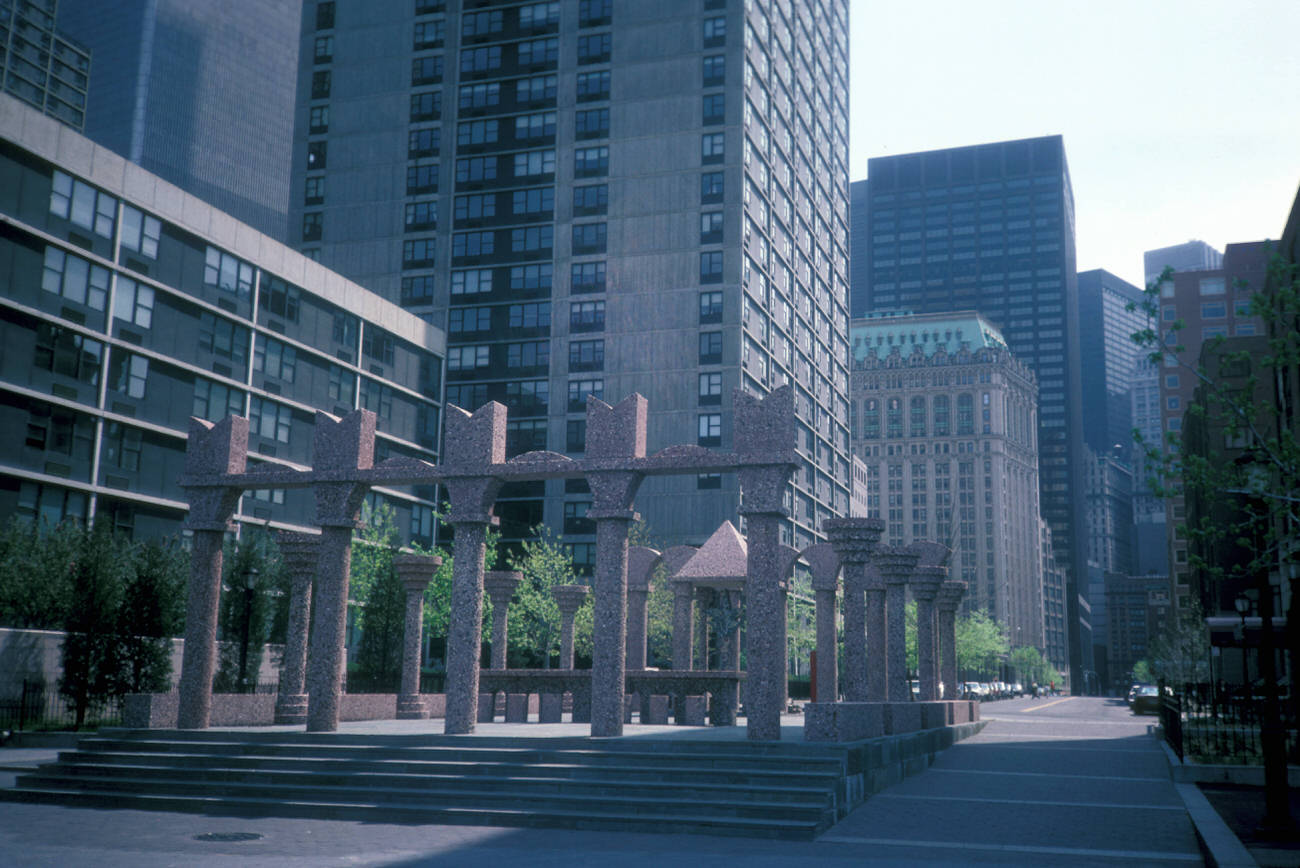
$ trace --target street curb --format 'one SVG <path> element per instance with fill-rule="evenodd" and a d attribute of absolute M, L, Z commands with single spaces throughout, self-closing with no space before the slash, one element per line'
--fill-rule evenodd
<path fill-rule="evenodd" d="M 1208 864 L 1217 868 L 1257 868 L 1258 864 L 1212 806 L 1196 784 L 1186 783 L 1174 783 L 1175 787 L 1183 801 L 1189 816 L 1192 821 L 1199 841 L 1207 857 Z"/>

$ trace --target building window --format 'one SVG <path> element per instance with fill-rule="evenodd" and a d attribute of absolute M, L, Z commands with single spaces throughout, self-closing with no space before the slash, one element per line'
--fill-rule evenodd
<path fill-rule="evenodd" d="M 448 371 L 465 371 L 488 367 L 490 363 L 490 347 L 486 345 L 468 346 L 452 347 L 448 349 L 447 361 Z"/>
<path fill-rule="evenodd" d="M 721 283 L 723 278 L 723 251 L 708 251 L 700 253 L 700 283 Z"/>
<path fill-rule="evenodd" d="M 581 453 L 585 451 L 586 419 L 571 419 L 566 422 L 566 452 Z"/>
<path fill-rule="evenodd" d="M 328 142 L 323 141 L 309 142 L 307 152 L 307 168 L 309 171 L 326 169 L 327 165 Z"/>
<path fill-rule="evenodd" d="M 314 106 L 309 109 L 309 133 L 318 134 L 327 132 L 329 128 L 330 114 L 329 106 Z"/>
<path fill-rule="evenodd" d="M 512 195 L 512 213 L 517 216 L 550 216 L 554 210 L 554 187 L 545 187 L 515 191 Z"/>
<path fill-rule="evenodd" d="M 475 182 L 493 180 L 497 178 L 498 159 L 494 156 L 489 157 L 481 157 L 461 158 L 456 161 L 456 179 L 459 184 L 471 184 Z"/>
<path fill-rule="evenodd" d="M 117 204 L 116 199 L 65 173 L 55 170 L 53 174 L 53 183 L 49 205 L 49 212 L 105 238 L 112 238 Z"/>
<path fill-rule="evenodd" d="M 607 244 L 607 227 L 605 223 L 595 223 L 591 224 L 575 224 L 572 228 L 572 240 L 573 254 L 578 255 L 605 252 Z"/>
<path fill-rule="evenodd" d="M 698 402 L 700 406 L 717 405 L 721 403 L 722 391 L 722 375 L 719 371 L 699 374 L 698 391 Z"/>
<path fill-rule="evenodd" d="M 957 435 L 970 435 L 974 433 L 973 396 L 969 393 L 958 394 L 957 405 Z"/>
<path fill-rule="evenodd" d="M 719 291 L 700 292 L 699 303 L 699 320 L 701 324 L 710 323 L 718 323 L 722 321 L 723 307 L 723 293 Z"/>
<path fill-rule="evenodd" d="M 506 439 L 506 451 L 507 457 L 513 457 L 527 452 L 545 450 L 547 446 L 547 422 L 543 420 L 512 420 L 507 422 Z"/>
<path fill-rule="evenodd" d="M 414 268 L 433 267 L 436 260 L 435 256 L 436 240 L 431 238 L 424 239 L 413 239 L 404 241 L 402 249 L 402 269 Z"/>
<path fill-rule="evenodd" d="M 608 146 L 575 149 L 575 167 L 574 171 L 575 177 L 590 177 L 607 175 L 609 167 L 609 151 Z"/>
<path fill-rule="evenodd" d="M 607 32 L 593 35 L 580 36 L 578 40 L 577 61 L 579 65 L 583 65 L 609 62 L 611 55 L 611 34 Z"/>
<path fill-rule="evenodd" d="M 487 332 L 491 330 L 491 307 L 470 307 L 468 308 L 452 308 L 448 315 L 448 333 L 462 335 L 469 333 Z"/>
<path fill-rule="evenodd" d="M 404 226 L 406 232 L 429 230 L 436 229 L 437 223 L 437 201 L 423 201 L 421 202 L 407 203 L 405 207 Z"/>
<path fill-rule="evenodd" d="M 500 83 L 464 85 L 459 90 L 459 108 L 463 110 L 493 107 L 500 104 Z"/>
<path fill-rule="evenodd" d="M 612 0 L 579 0 L 579 27 L 589 27 L 607 25 L 612 21 Z"/>
<path fill-rule="evenodd" d="M 697 475 L 697 490 L 708 490 L 721 489 L 722 478 L 720 473 L 710 473 L 708 474 L 701 474 Z"/>
<path fill-rule="evenodd" d="M 575 332 L 603 331 L 605 324 L 605 301 L 588 301 L 571 303 L 570 310 L 570 331 Z"/>
<path fill-rule="evenodd" d="M 445 37 L 445 19 L 440 19 L 416 22 L 414 27 L 413 46 L 416 50 L 441 47 Z"/>
<path fill-rule="evenodd" d="M 452 254 L 453 258 L 472 257 L 491 255 L 495 249 L 495 236 L 492 231 L 479 232 L 457 233 L 453 236 L 453 243 Z"/>
<path fill-rule="evenodd" d="M 333 59 L 334 43 L 334 38 L 331 34 L 326 36 L 316 37 L 314 41 L 313 62 L 318 64 L 331 62 Z"/>
<path fill-rule="evenodd" d="M 109 277 L 107 270 L 78 257 L 67 254 L 55 247 L 46 247 L 42 277 L 42 289 L 98 311 L 103 311 L 106 305 Z"/>
<path fill-rule="evenodd" d="M 700 244 L 723 243 L 723 212 L 704 212 L 701 216 Z"/>
<path fill-rule="evenodd" d="M 296 369 L 296 351 L 294 347 L 277 340 L 261 336 L 254 350 L 254 370 L 262 372 L 266 375 L 291 384 L 294 380 Z"/>
<path fill-rule="evenodd" d="M 722 446 L 721 427 L 721 413 L 707 413 L 698 415 L 698 433 L 697 444 L 704 447 L 718 447 Z"/>
<path fill-rule="evenodd" d="M 517 64 L 520 69 L 531 67 L 554 68 L 558 61 L 558 38 L 546 38 L 517 43 Z"/>
<path fill-rule="evenodd" d="M 154 290 L 150 287 L 119 275 L 114 297 L 114 317 L 127 323 L 146 329 L 151 327 L 154 302 Z"/>
<path fill-rule="evenodd" d="M 367 323 L 363 333 L 362 351 L 365 356 L 377 362 L 390 366 L 394 364 L 395 358 L 395 342 L 393 336 L 376 326 Z"/>
<path fill-rule="evenodd" d="M 1212 278 L 1203 278 L 1199 280 L 1199 294 L 1203 296 L 1210 295 L 1222 295 L 1225 291 L 1225 280 L 1222 276 Z"/>
<path fill-rule="evenodd" d="M 705 49 L 723 46 L 726 41 L 726 16 L 704 18 L 703 25 L 703 40 Z"/>
<path fill-rule="evenodd" d="M 515 266 L 510 269 L 510 289 L 514 291 L 547 291 L 551 289 L 553 276 L 553 267 L 551 263 L 543 263 L 539 264 Z"/>
<path fill-rule="evenodd" d="M 526 329 L 549 328 L 551 321 L 551 302 L 532 302 L 534 303 L 517 304 L 511 305 L 508 310 L 508 326 L 513 329 Z"/>
<path fill-rule="evenodd" d="M 577 86 L 576 97 L 578 102 L 609 99 L 610 95 L 611 73 L 607 70 L 593 72 L 581 73 L 577 74 Z"/>
<path fill-rule="evenodd" d="M 927 425 L 926 412 L 926 402 L 923 396 L 913 396 L 910 401 L 910 414 L 909 437 L 925 437 Z"/>
<path fill-rule="evenodd" d="M 250 400 L 249 421 L 250 434 L 283 443 L 289 443 L 292 415 L 291 408 L 254 395 Z"/>
<path fill-rule="evenodd" d="M 362 408 L 374 411 L 380 422 L 385 423 L 392 419 L 393 389 L 386 385 L 371 380 L 367 378 L 361 378 L 360 403 Z"/>
<path fill-rule="evenodd" d="M 590 371 L 603 370 L 604 364 L 605 343 L 603 339 L 598 340 L 572 341 L 569 346 L 569 371 Z"/>
<path fill-rule="evenodd" d="M 595 533 L 595 522 L 586 517 L 591 506 L 591 502 L 565 502 L 564 507 L 564 534 L 583 534 L 587 535 Z"/>
<path fill-rule="evenodd" d="M 705 164 L 723 162 L 725 155 L 725 133 L 707 133 L 702 136 L 702 160 Z"/>
<path fill-rule="evenodd" d="M 891 398 L 886 400 L 886 438 L 901 438 L 903 434 L 903 413 L 901 400 L 897 398 Z"/>
<path fill-rule="evenodd" d="M 312 73 L 310 95 L 312 99 L 325 99 L 329 98 L 331 91 L 331 87 L 332 75 L 330 70 L 317 70 Z"/>
<path fill-rule="evenodd" d="M 306 177 L 304 189 L 304 205 L 316 205 L 323 204 L 324 200 L 325 180 L 324 176 Z"/>
<path fill-rule="evenodd" d="M 114 349 L 110 356 L 109 383 L 114 390 L 133 398 L 139 399 L 144 398 L 148 374 L 148 361 L 146 357 Z"/>
<path fill-rule="evenodd" d="M 583 379 L 570 381 L 568 385 L 568 412 L 585 412 L 588 396 L 592 396 L 603 401 L 603 379 Z"/>
<path fill-rule="evenodd" d="M 441 91 L 431 91 L 412 94 L 410 98 L 410 106 L 409 119 L 413 122 L 436 120 L 440 118 L 441 112 Z"/>
<path fill-rule="evenodd" d="M 725 122 L 725 94 L 721 93 L 704 95 L 703 100 L 702 122 L 706 125 L 720 124 Z"/>
<path fill-rule="evenodd" d="M 488 119 L 463 122 L 458 125 L 457 132 L 457 144 L 461 147 L 493 143 L 498 141 L 499 123 L 498 119 Z"/>
<path fill-rule="evenodd" d="M 318 241 L 322 238 L 323 222 L 323 214 L 320 212 L 312 212 L 303 214 L 302 233 L 303 242 Z"/>
<path fill-rule="evenodd" d="M 462 20 L 462 37 L 478 37 L 501 33 L 504 27 L 504 15 L 503 10 L 496 10 L 468 13 L 464 13 Z"/>
<path fill-rule="evenodd" d="M 1217 319 L 1227 317 L 1227 307 L 1225 301 L 1216 301 L 1214 302 L 1205 302 L 1201 303 L 1201 317 L 1204 319 Z"/>
<path fill-rule="evenodd" d="M 315 26 L 317 30 L 330 29 L 334 27 L 335 17 L 335 2 L 332 0 L 329 2 L 318 2 L 316 5 L 316 21 Z"/>
<path fill-rule="evenodd" d="M 507 345 L 507 367 L 512 369 L 523 368 L 543 368 L 549 365 L 550 360 L 549 356 L 550 346 L 549 341 L 533 341 L 529 342 L 512 343 Z"/>
<path fill-rule="evenodd" d="M 161 232 L 161 225 L 159 220 L 128 205 L 123 205 L 121 232 L 120 238 L 122 247 L 136 252 L 149 259 L 156 259 Z"/>
<path fill-rule="evenodd" d="M 514 168 L 513 173 L 515 178 L 533 177 L 553 174 L 555 170 L 555 150 L 544 150 L 542 151 L 533 151 L 515 154 L 513 164 Z"/>
<path fill-rule="evenodd" d="M 518 80 L 515 83 L 516 104 L 520 104 L 549 102 L 554 103 L 557 92 L 557 75 L 542 75 Z"/>
<path fill-rule="evenodd" d="M 722 333 L 717 331 L 701 332 L 699 336 L 699 364 L 722 364 L 723 345 Z"/>
<path fill-rule="evenodd" d="M 701 175 L 701 204 L 712 204 L 722 202 L 724 197 L 724 176 L 722 172 L 706 172 Z"/>
<path fill-rule="evenodd" d="M 443 80 L 444 72 L 444 58 L 440 55 L 415 58 L 412 62 L 411 84 L 414 86 L 439 83 Z"/>
<path fill-rule="evenodd" d="M 933 400 L 934 428 L 934 437 L 945 437 L 950 435 L 950 403 L 948 395 L 936 395 Z"/>
<path fill-rule="evenodd" d="M 582 139 L 605 137 L 609 136 L 609 108 L 600 108 L 575 112 L 575 130 L 577 138 Z"/>
<path fill-rule="evenodd" d="M 606 288 L 606 262 L 595 262 L 573 263 L 571 270 L 571 292 L 582 293 L 603 292 Z"/>
<path fill-rule="evenodd" d="M 532 30 L 552 27 L 558 23 L 560 2 L 551 2 L 531 3 L 521 7 L 519 11 L 519 27 L 524 30 Z"/>
<path fill-rule="evenodd" d="M 464 75 L 487 72 L 499 69 L 502 63 L 502 50 L 500 45 L 463 49 L 460 54 L 460 72 Z"/>
<path fill-rule="evenodd" d="M 554 227 L 550 224 L 542 226 L 533 226 L 511 230 L 511 252 L 534 252 L 550 250 L 553 246 Z"/>
<path fill-rule="evenodd" d="M 401 281 L 401 303 L 406 306 L 432 303 L 434 292 L 434 279 L 432 275 L 416 275 L 418 276 L 403 277 Z"/>
<path fill-rule="evenodd" d="M 451 296 L 466 295 L 492 292 L 492 272 L 489 268 L 464 271 L 453 271 L 451 277 Z"/>
<path fill-rule="evenodd" d="M 98 386 L 104 347 L 101 343 L 66 329 L 41 323 L 37 329 L 33 363 L 35 368 L 71 378 L 90 385 Z"/>
<path fill-rule="evenodd" d="M 493 194 L 479 194 L 464 196 L 457 196 L 454 200 L 453 215 L 458 224 L 464 221 L 473 221 L 495 217 L 497 196 Z"/>
<path fill-rule="evenodd" d="M 545 112 L 515 117 L 515 138 L 520 141 L 548 137 L 554 137 L 556 130 L 556 112 Z"/>
<path fill-rule="evenodd" d="M 704 57 L 702 63 L 703 85 L 707 87 L 725 84 L 725 55 L 715 55 Z"/>
<path fill-rule="evenodd" d="M 608 205 L 608 185 L 604 184 L 575 187 L 573 191 L 573 208 L 575 216 L 586 216 L 606 213 Z"/>
<path fill-rule="evenodd" d="M 228 415 L 243 415 L 243 393 L 224 384 L 215 382 L 202 378 L 196 378 L 194 384 L 194 398 L 191 415 L 210 421 L 219 421 Z"/>
<path fill-rule="evenodd" d="M 243 298 L 248 298 L 251 293 L 254 274 L 252 266 L 217 248 L 209 246 L 206 251 L 204 275 L 204 284 L 234 293 Z"/>

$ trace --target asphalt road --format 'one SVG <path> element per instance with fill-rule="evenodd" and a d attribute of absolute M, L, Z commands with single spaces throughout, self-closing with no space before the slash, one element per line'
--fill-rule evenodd
<path fill-rule="evenodd" d="M 516 864 L 539 868 L 613 864 L 621 867 L 674 865 L 761 868 L 810 864 L 837 866 L 975 865 L 1203 865 L 1191 825 L 1173 787 L 1162 752 L 1146 730 L 1152 718 L 1134 718 L 1124 706 L 1093 697 L 987 702 L 982 713 L 992 721 L 981 734 L 943 753 L 934 767 L 878 794 L 814 842 L 787 842 L 687 835 L 400 825 L 296 819 L 250 819 L 0 803 L 0 865 L 157 868 L 161 866 L 454 866 Z M 260 837 L 246 841 L 199 840 L 207 834 L 249 833 Z M 0 777 L 0 787 L 13 781 L 9 775 Z"/>

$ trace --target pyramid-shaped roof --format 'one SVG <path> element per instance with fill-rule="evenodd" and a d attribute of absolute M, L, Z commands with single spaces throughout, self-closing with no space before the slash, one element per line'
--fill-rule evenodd
<path fill-rule="evenodd" d="M 725 521 L 676 574 L 675 578 L 692 580 L 695 584 L 710 585 L 720 581 L 732 583 L 738 581 L 743 582 L 747 574 L 747 543 L 731 521 Z"/>

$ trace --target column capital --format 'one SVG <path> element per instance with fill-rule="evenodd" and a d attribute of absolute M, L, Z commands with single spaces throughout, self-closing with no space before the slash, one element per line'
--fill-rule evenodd
<path fill-rule="evenodd" d="M 967 582 L 960 580 L 948 579 L 943 582 L 936 598 L 936 605 L 942 612 L 956 612 L 967 589 Z"/>
<path fill-rule="evenodd" d="M 876 549 L 887 524 L 881 519 L 858 517 L 825 519 L 822 524 L 822 528 L 840 560 L 846 565 L 858 565 L 867 563 Z"/>
<path fill-rule="evenodd" d="M 873 562 L 877 567 L 886 585 L 906 585 L 918 561 L 918 553 L 904 546 L 880 546 L 873 558 Z"/>
<path fill-rule="evenodd" d="M 399 553 L 393 557 L 393 565 L 406 590 L 422 592 L 431 580 L 434 574 L 443 562 L 441 557 L 437 555 L 425 555 L 414 553 Z"/>
<path fill-rule="evenodd" d="M 484 589 L 492 600 L 494 607 L 502 599 L 508 602 L 523 579 L 522 573 L 517 571 L 484 571 Z"/>
<path fill-rule="evenodd" d="M 313 574 L 317 568 L 318 552 L 320 535 L 280 530 L 276 534 L 275 539 L 280 552 L 282 561 L 291 574 L 295 577 L 303 573 Z"/>
<path fill-rule="evenodd" d="M 916 599 L 923 601 L 933 602 L 940 590 L 947 575 L 947 568 L 935 565 L 917 566 L 912 572 L 909 584 Z"/>
<path fill-rule="evenodd" d="M 562 614 L 572 615 L 582 606 L 590 591 L 589 585 L 554 585 L 552 589 L 552 594 Z"/>

